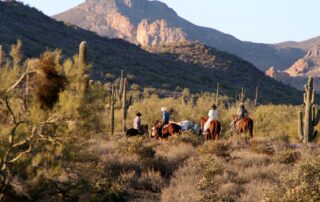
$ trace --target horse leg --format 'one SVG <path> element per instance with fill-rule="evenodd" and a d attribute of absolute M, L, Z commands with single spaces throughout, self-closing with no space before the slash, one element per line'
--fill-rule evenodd
<path fill-rule="evenodd" d="M 250 139 L 251 138 L 253 138 L 253 121 L 250 125 L 249 130 Z"/>

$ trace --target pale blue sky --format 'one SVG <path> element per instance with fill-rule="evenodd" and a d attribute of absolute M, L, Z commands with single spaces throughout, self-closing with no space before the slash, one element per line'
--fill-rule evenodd
<path fill-rule="evenodd" d="M 182 17 L 196 24 L 217 29 L 220 31 L 230 34 L 242 40 L 258 42 L 271 43 L 281 42 L 290 40 L 301 41 L 320 35 L 320 27 L 319 23 L 320 17 L 320 0 L 160 0 L 166 3 L 178 13 Z M 85 0 L 20 0 L 42 11 L 48 15 L 52 15 L 61 12 L 77 5 Z"/>

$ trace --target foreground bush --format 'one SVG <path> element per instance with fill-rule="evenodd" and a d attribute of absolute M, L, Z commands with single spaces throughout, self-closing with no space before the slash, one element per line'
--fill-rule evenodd
<path fill-rule="evenodd" d="M 280 182 L 269 190 L 268 191 L 265 196 L 265 201 L 269 202 L 282 201 L 320 201 L 320 157 L 309 159 L 303 161 L 296 166 L 283 174 L 280 178 Z"/>

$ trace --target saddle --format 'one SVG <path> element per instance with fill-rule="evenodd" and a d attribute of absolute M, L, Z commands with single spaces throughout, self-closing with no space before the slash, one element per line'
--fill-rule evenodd
<path fill-rule="evenodd" d="M 168 127 L 170 123 L 168 124 L 163 125 L 162 129 L 168 128 Z"/>

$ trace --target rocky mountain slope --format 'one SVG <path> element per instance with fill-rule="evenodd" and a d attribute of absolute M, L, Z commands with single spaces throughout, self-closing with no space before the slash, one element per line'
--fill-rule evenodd
<path fill-rule="evenodd" d="M 266 75 L 271 77 L 286 84 L 288 84 L 298 89 L 303 89 L 305 83 L 308 77 L 310 76 L 315 78 L 315 88 L 320 91 L 320 78 L 319 80 L 320 72 L 320 46 L 314 46 L 305 56 L 299 59 L 291 66 L 283 71 L 275 69 L 274 67 L 269 68 L 266 72 Z"/>
<path fill-rule="evenodd" d="M 104 74 L 109 73 L 118 76 L 122 68 L 125 68 L 131 79 L 130 84 L 134 83 L 138 84 L 142 87 L 153 87 L 159 89 L 174 90 L 178 87 L 183 88 L 190 88 L 192 92 L 213 91 L 217 82 L 221 83 L 225 95 L 233 97 L 239 91 L 241 87 L 245 88 L 248 96 L 252 97 L 255 91 L 256 85 L 260 85 L 260 94 L 261 102 L 266 103 L 301 103 L 301 92 L 293 89 L 265 76 L 264 73 L 259 71 L 251 64 L 237 57 L 205 46 L 198 43 L 185 43 L 174 45 L 172 49 L 167 50 L 164 48 L 153 53 L 148 52 L 138 47 L 123 40 L 117 39 L 110 39 L 99 36 L 93 32 L 87 31 L 77 27 L 58 22 L 38 11 L 18 3 L 0 2 L 0 25 L 0 44 L 4 45 L 5 51 L 8 52 L 11 44 L 15 43 L 17 39 L 21 39 L 23 43 L 23 52 L 27 57 L 37 56 L 47 49 L 51 50 L 57 48 L 62 49 L 65 56 L 71 56 L 77 52 L 80 41 L 85 40 L 89 43 L 89 57 L 93 65 L 92 74 L 92 78 L 103 80 L 105 79 Z M 177 59 L 176 56 L 183 59 Z"/>
<path fill-rule="evenodd" d="M 178 16 L 176 12 L 165 4 L 158 1 L 140 0 L 87 0 L 78 6 L 60 14 L 54 16 L 55 19 L 76 25 L 85 29 L 93 31 L 102 36 L 107 36 L 111 38 L 121 38 L 131 42 L 145 46 L 154 46 L 174 42 L 187 40 L 194 41 L 199 41 L 213 47 L 236 55 L 252 63 L 260 69 L 264 71 L 271 66 L 275 66 L 281 69 L 287 67 L 299 58 L 306 54 L 306 50 L 299 47 L 280 45 L 275 46 L 266 44 L 254 43 L 239 40 L 232 36 L 213 29 L 197 26 Z"/>

